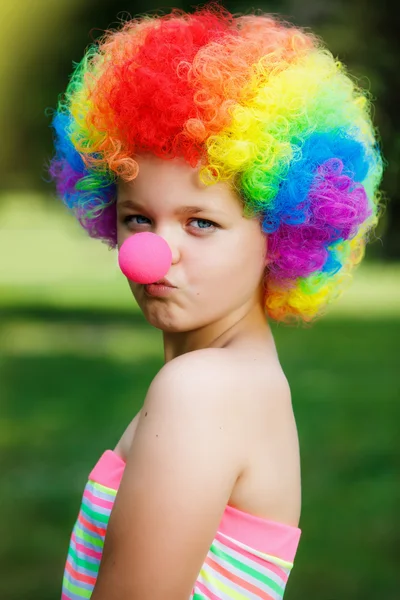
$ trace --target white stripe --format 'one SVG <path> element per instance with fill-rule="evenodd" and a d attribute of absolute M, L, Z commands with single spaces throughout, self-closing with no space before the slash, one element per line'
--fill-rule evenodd
<path fill-rule="evenodd" d="M 258 587 L 274 598 L 280 599 L 282 597 L 286 584 L 281 578 L 270 570 L 267 566 L 260 565 L 240 555 L 228 548 L 228 554 L 232 556 L 242 563 L 260 573 L 261 577 L 267 577 L 273 581 L 282 588 L 282 594 L 273 590 L 266 581 L 260 581 L 253 576 L 240 570 L 238 567 L 214 554 L 213 554 L 211 549 L 209 555 L 216 563 L 230 571 L 236 575 Z M 212 543 L 226 553 L 226 549 L 216 540 Z"/>
<path fill-rule="evenodd" d="M 293 566 L 293 563 L 284 560 L 274 556 L 262 552 L 248 546 L 243 543 L 224 534 L 220 532 L 218 532 L 221 536 L 229 540 L 234 544 L 238 546 L 263 559 L 268 560 L 272 563 L 280 567 L 286 571 L 288 575 Z"/>
<path fill-rule="evenodd" d="M 101 544 L 100 545 L 96 545 L 89 541 L 82 538 L 81 535 L 80 531 L 83 531 L 80 526 L 73 532 L 75 533 L 75 537 L 78 543 L 82 544 L 85 547 L 98 552 L 101 552 L 103 548 L 104 544 L 104 540 L 102 536 L 96 537 L 95 535 L 91 534 L 91 538 L 92 536 L 97 542 L 97 540 L 101 542 Z"/>
<path fill-rule="evenodd" d="M 231 581 L 221 574 L 216 572 L 209 565 L 204 564 L 197 580 L 200 581 L 208 588 L 219 598 L 222 600 L 260 600 L 260 596 L 252 593 Z M 226 586 L 229 591 L 222 590 L 216 586 L 215 580 Z M 207 575 L 213 580 L 209 582 L 207 579 Z"/>
<path fill-rule="evenodd" d="M 235 550 L 228 547 L 216 539 L 214 539 L 213 544 L 219 549 L 233 556 L 234 558 L 252 568 L 264 574 L 264 573 L 272 580 L 283 588 L 285 588 L 286 583 L 280 576 L 269 569 L 268 564 L 262 565 L 254 561 L 249 558 L 244 556 Z M 212 556 L 214 557 L 214 553 Z"/>
<path fill-rule="evenodd" d="M 101 558 L 97 558 L 86 555 L 88 554 L 83 554 L 83 551 L 77 548 L 75 540 L 71 540 L 69 550 L 73 550 L 78 557 L 86 561 L 94 566 L 98 566 L 100 562 Z M 68 556 L 72 561 L 72 557 L 69 551 Z M 83 567 L 77 567 L 77 570 L 81 568 Z M 101 554 L 101 550 L 99 553 Z M 98 568 L 97 571 L 98 573 Z"/>
<path fill-rule="evenodd" d="M 109 517 L 111 513 L 111 509 L 102 507 L 94 503 L 91 499 L 86 497 L 82 503 L 81 508 L 84 512 L 86 508 L 87 509 L 90 509 L 95 513 L 101 514 L 102 516 Z M 106 522 L 102 527 L 106 527 Z M 88 517 L 91 518 L 93 517 Z"/>
<path fill-rule="evenodd" d="M 88 569 L 86 569 L 77 563 L 76 563 L 74 558 L 68 553 L 68 561 L 73 568 L 79 573 L 83 573 L 83 575 L 88 575 L 91 577 L 97 577 L 99 572 L 99 568 L 100 560 L 96 558 L 96 562 L 92 563 L 93 567 L 97 567 L 96 571 L 91 571 Z M 78 550 L 72 548 L 81 560 L 86 560 L 86 554 L 84 555 Z M 91 555 L 89 558 L 93 558 Z M 89 560 L 85 562 L 91 562 Z"/>
<path fill-rule="evenodd" d="M 90 480 L 89 479 L 85 487 L 94 494 L 97 495 L 103 499 L 107 500 L 114 501 L 117 493 L 117 491 L 111 488 Z M 110 492 L 106 492 L 104 488 L 110 490 Z M 98 488 L 97 486 L 102 486 Z"/>

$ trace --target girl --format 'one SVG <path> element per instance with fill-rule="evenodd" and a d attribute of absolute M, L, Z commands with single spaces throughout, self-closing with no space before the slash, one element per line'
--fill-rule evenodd
<path fill-rule="evenodd" d="M 293 324 L 314 322 L 340 293 L 353 268 L 361 261 L 366 243 L 378 220 L 378 190 L 382 169 L 367 97 L 315 36 L 267 15 L 234 16 L 219 6 L 209 5 L 190 15 L 174 9 L 169 15 L 133 18 L 89 48 L 73 74 L 53 120 L 56 150 L 50 169 L 60 196 L 89 234 L 118 249 L 129 237 L 141 232 L 155 232 L 169 244 L 173 259 L 163 286 L 147 286 L 128 280 L 133 295 L 148 322 L 163 332 L 165 364 L 152 380 L 142 407 L 113 450 L 105 450 L 90 474 L 72 534 L 63 583 L 62 599 L 123 600 L 282 599 L 300 539 L 301 491 L 299 445 L 289 386 L 279 360 L 268 320 Z"/>

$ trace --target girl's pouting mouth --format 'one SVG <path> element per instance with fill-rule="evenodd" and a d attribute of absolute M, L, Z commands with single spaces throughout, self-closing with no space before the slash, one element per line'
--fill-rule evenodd
<path fill-rule="evenodd" d="M 146 284 L 144 286 L 145 294 L 149 296 L 156 297 L 167 297 L 177 290 L 178 288 L 161 284 Z"/>

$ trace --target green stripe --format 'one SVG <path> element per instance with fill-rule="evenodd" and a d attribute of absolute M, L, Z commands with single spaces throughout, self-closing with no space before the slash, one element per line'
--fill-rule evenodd
<path fill-rule="evenodd" d="M 93 590 L 82 589 L 82 588 L 72 584 L 70 581 L 65 578 L 64 577 L 63 583 L 64 587 L 69 591 L 74 594 L 75 594 L 84 598 L 90 599 L 91 596 L 93 592 Z"/>
<path fill-rule="evenodd" d="M 78 556 L 75 550 L 71 547 L 70 547 L 69 551 L 68 556 L 73 558 L 76 565 L 85 569 L 92 572 L 94 576 L 98 574 L 99 568 L 99 564 L 100 560 L 96 565 L 96 563 L 92 563 L 87 560 L 84 558 Z"/>
<path fill-rule="evenodd" d="M 277 593 L 283 594 L 284 589 L 272 579 L 264 574 L 261 574 L 260 572 L 236 559 L 222 550 L 218 549 L 213 543 L 210 549 L 214 554 L 220 558 L 225 559 L 226 561 L 245 573 L 266 584 Z"/>
<path fill-rule="evenodd" d="M 117 490 L 114 489 L 103 485 L 93 480 L 89 479 L 90 483 L 92 484 L 94 488 L 102 492 L 108 493 L 109 494 L 115 497 L 117 493 Z"/>
<path fill-rule="evenodd" d="M 96 520 L 102 522 L 100 523 L 108 524 L 109 519 L 109 515 L 104 515 L 99 513 L 94 510 L 93 510 L 84 502 L 82 502 L 81 507 L 82 512 L 89 517 Z"/>
<path fill-rule="evenodd" d="M 193 596 L 192 600 L 207 600 L 206 596 L 205 596 L 202 594 L 200 594 L 196 592 Z"/>
<path fill-rule="evenodd" d="M 94 538 L 94 537 L 90 535 L 85 533 L 79 525 L 77 525 L 76 528 L 76 532 L 79 532 L 79 535 L 83 540 L 88 542 L 102 549 L 104 544 L 104 543 L 103 539 Z"/>

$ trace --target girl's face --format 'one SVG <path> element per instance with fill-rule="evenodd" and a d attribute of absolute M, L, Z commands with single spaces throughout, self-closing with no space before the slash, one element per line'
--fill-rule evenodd
<path fill-rule="evenodd" d="M 134 182 L 119 182 L 117 197 L 117 227 L 118 249 L 128 237 L 139 232 L 150 231 L 159 235 L 167 241 L 172 253 L 172 264 L 165 276 L 176 288 L 168 297 L 151 297 L 146 294 L 143 285 L 129 281 L 129 285 L 138 304 L 149 323 L 166 332 L 189 332 L 225 319 L 230 314 L 252 301 L 259 302 L 260 293 L 266 261 L 266 235 L 262 232 L 259 220 L 243 217 L 242 202 L 227 184 L 220 183 L 210 186 L 202 185 L 198 178 L 198 169 L 192 168 L 181 159 L 165 160 L 150 156 L 138 157 L 139 173 Z"/>

